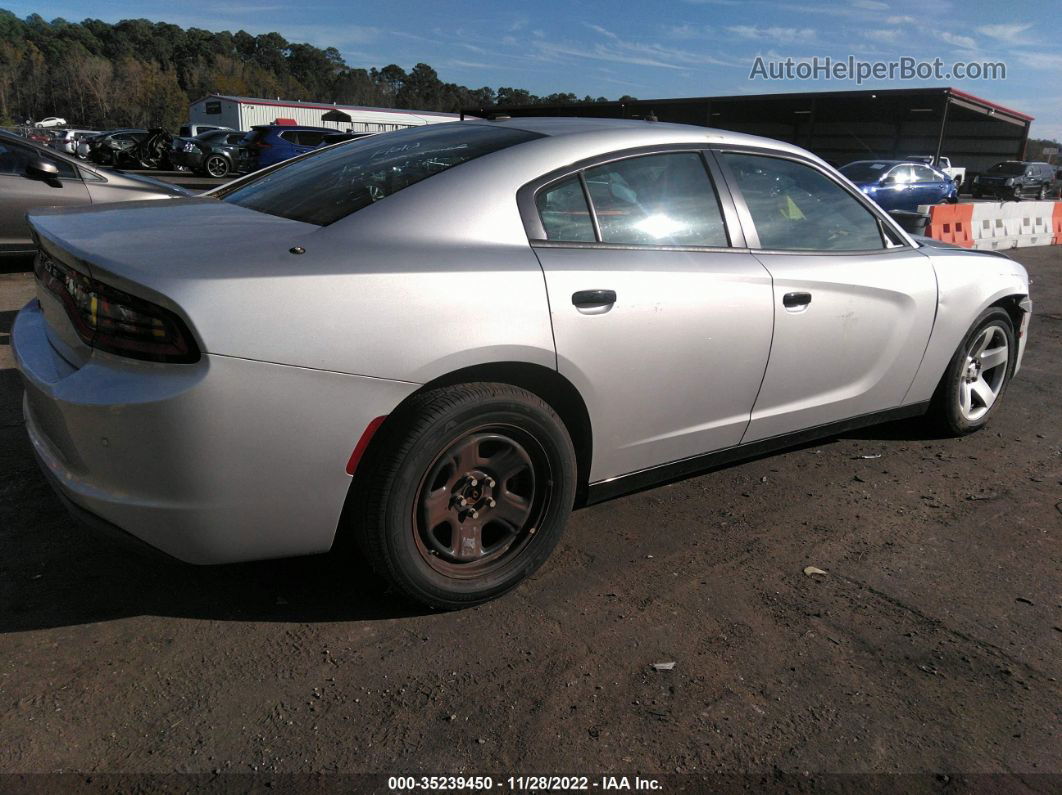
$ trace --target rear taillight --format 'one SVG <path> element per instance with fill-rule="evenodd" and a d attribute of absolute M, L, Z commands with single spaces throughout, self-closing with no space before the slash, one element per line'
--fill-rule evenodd
<path fill-rule="evenodd" d="M 174 363 L 190 363 L 199 360 L 199 351 L 185 324 L 171 311 L 112 287 L 65 266 L 41 252 L 35 264 L 35 275 L 45 289 L 61 301 L 78 335 L 84 343 L 94 348 L 114 354 L 143 360 Z"/>
<path fill-rule="evenodd" d="M 251 146 L 260 149 L 266 149 L 271 148 L 271 144 L 264 141 L 259 140 L 252 143 Z"/>

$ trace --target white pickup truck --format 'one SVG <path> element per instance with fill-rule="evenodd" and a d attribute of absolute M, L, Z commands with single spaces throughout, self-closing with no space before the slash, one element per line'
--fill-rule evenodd
<path fill-rule="evenodd" d="M 953 179 L 957 187 L 961 187 L 964 181 L 966 169 L 963 167 L 953 167 L 948 157 L 942 156 L 937 159 L 929 155 L 920 155 L 916 156 L 909 156 L 905 160 L 916 162 L 925 163 L 935 167 L 942 171 Z"/>

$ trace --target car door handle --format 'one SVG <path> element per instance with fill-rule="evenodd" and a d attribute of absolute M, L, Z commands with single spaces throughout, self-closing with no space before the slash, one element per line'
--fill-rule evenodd
<path fill-rule="evenodd" d="M 573 293 L 572 298 L 572 304 L 577 307 L 587 307 L 600 306 L 614 304 L 617 300 L 617 293 L 613 290 L 598 290 L 584 290 Z"/>
<path fill-rule="evenodd" d="M 788 309 L 795 309 L 801 307 L 805 307 L 810 304 L 812 297 L 810 293 L 806 292 L 792 292 L 786 293 L 783 297 L 783 306 Z"/>

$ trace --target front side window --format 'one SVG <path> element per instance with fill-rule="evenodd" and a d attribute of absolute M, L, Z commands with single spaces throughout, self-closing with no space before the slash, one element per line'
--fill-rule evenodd
<path fill-rule="evenodd" d="M 723 157 L 734 177 L 751 215 L 758 235 L 761 248 L 775 250 L 810 251 L 862 251 L 883 249 L 885 245 L 877 218 L 852 195 L 816 169 L 794 161 L 781 158 L 728 152 Z"/>
<path fill-rule="evenodd" d="M 651 155 L 627 159 L 587 169 L 585 178 L 600 230 L 601 241 L 605 243 L 726 247 L 728 242 L 717 195 L 700 154 L 685 152 Z"/>
<path fill-rule="evenodd" d="M 345 146 L 322 150 L 269 171 L 257 178 L 213 194 L 220 199 L 246 208 L 312 224 L 327 225 L 416 183 L 476 158 L 541 137 L 540 133 L 483 124 L 454 122 L 423 126 L 360 139 Z"/>

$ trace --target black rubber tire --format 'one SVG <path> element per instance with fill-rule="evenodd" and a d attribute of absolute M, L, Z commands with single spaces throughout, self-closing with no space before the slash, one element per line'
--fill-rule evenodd
<path fill-rule="evenodd" d="M 962 436 L 976 431 L 985 426 L 1001 405 L 1010 381 L 1017 358 L 1017 339 L 1010 315 L 1001 307 L 990 307 L 975 321 L 954 354 L 935 392 L 926 418 L 937 431 L 954 436 Z M 1002 327 L 1007 338 L 1009 352 L 1005 377 L 997 398 L 986 414 L 977 420 L 972 422 L 963 417 L 959 407 L 959 390 L 969 348 L 983 330 L 994 323 Z"/>
<path fill-rule="evenodd" d="M 1046 185 L 1042 185 L 1039 192 L 1038 197 L 1039 202 L 1047 200 L 1048 190 Z"/>
<path fill-rule="evenodd" d="M 204 162 L 203 167 L 203 171 L 205 175 L 216 178 L 224 178 L 230 173 L 231 169 L 228 162 L 225 158 L 218 155 L 210 155 Z M 213 161 L 220 162 L 223 167 L 218 174 L 211 173 L 209 164 Z"/>
<path fill-rule="evenodd" d="M 436 609 L 460 609 L 485 602 L 506 593 L 539 568 L 556 546 L 575 500 L 577 473 L 575 451 L 564 423 L 547 403 L 526 390 L 500 383 L 472 383 L 439 388 L 417 396 L 385 423 L 360 464 L 352 489 L 349 515 L 358 545 L 376 572 L 408 597 Z M 550 469 L 549 495 L 533 536 L 499 568 L 471 578 L 448 577 L 429 565 L 417 545 L 412 512 L 421 480 L 431 464 L 454 440 L 478 428 L 497 425 L 515 427 L 538 442 Z"/>

